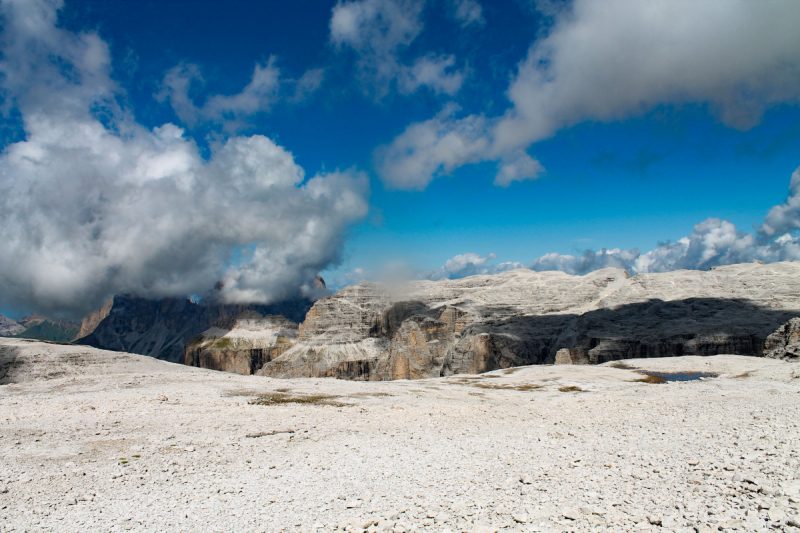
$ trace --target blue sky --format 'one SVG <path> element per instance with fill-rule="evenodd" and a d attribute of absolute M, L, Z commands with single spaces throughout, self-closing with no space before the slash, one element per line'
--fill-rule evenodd
<path fill-rule="evenodd" d="M 409 275 L 437 279 L 521 267 L 580 273 L 607 265 L 639 272 L 710 266 L 749 259 L 795 259 L 797 216 L 788 185 L 800 162 L 800 9 L 795 2 L 619 2 L 599 11 L 598 2 L 513 0 L 181 1 L 13 1 L 3 5 L 3 126 L 0 186 L 7 199 L 0 207 L 6 228 L 0 253 L 0 309 L 15 317 L 29 309 L 78 315 L 117 291 L 153 297 L 206 293 L 217 279 L 224 280 L 223 300 L 274 300 L 307 290 L 309 276 L 320 271 L 333 287 L 375 277 L 400 264 Z M 19 153 L 46 153 L 50 171 L 30 170 Z M 156 161 L 131 179 L 122 161 Z M 257 159 L 241 180 L 228 170 Z M 153 192 L 152 175 L 171 192 Z M 710 218 L 721 219 L 702 231 L 693 228 Z M 101 144 L 105 154 L 79 155 Z M 33 191 L 57 191 L 43 200 Z M 663 246 L 687 238 L 681 249 Z M 83 135 L 79 148 L 65 146 Z M 578 264 L 590 249 L 592 261 Z"/>

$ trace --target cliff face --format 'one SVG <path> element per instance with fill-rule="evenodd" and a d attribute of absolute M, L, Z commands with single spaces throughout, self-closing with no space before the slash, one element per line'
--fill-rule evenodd
<path fill-rule="evenodd" d="M 625 358 L 720 354 L 763 355 L 766 338 L 784 323 L 800 314 L 800 264 L 787 262 L 767 265 L 746 264 L 721 267 L 708 271 L 686 271 L 630 276 L 623 270 L 605 269 L 582 276 L 524 270 L 438 282 L 416 281 L 395 288 L 364 282 L 316 302 L 300 325 L 297 343 L 275 359 L 265 363 L 258 374 L 281 377 L 329 376 L 353 379 L 413 379 L 461 373 L 474 373 L 527 364 L 554 363 L 558 350 L 567 349 L 573 364 L 594 364 Z"/>
<path fill-rule="evenodd" d="M 254 373 L 266 363 L 282 355 L 284 351 L 295 343 L 298 335 L 298 325 L 282 316 L 268 315 L 263 317 L 255 311 L 246 311 L 238 316 L 219 320 L 213 326 L 189 341 L 185 347 L 184 364 L 194 366 L 249 375 Z"/>
<path fill-rule="evenodd" d="M 109 315 L 114 303 L 114 297 L 110 297 L 104 304 L 102 308 L 87 315 L 82 321 L 80 330 L 75 340 L 81 339 L 91 334 L 104 319 Z"/>
<path fill-rule="evenodd" d="M 114 296 L 110 310 L 90 334 L 75 342 L 104 349 L 147 355 L 172 362 L 184 362 L 184 344 L 219 320 L 236 316 L 247 310 L 253 310 L 261 314 L 279 314 L 300 322 L 313 302 L 303 299 L 291 300 L 277 304 L 264 305 L 256 304 L 228 305 L 197 304 L 188 299 L 169 298 L 160 300 L 150 300 L 129 296 Z"/>

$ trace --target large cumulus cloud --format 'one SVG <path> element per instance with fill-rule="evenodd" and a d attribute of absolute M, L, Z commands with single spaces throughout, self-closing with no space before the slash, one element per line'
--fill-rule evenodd
<path fill-rule="evenodd" d="M 378 150 L 378 167 L 385 181 L 394 188 L 422 189 L 437 175 L 449 173 L 460 166 L 485 160 L 498 161 L 499 171 L 495 182 L 500 185 L 539 176 L 543 168 L 524 152 L 534 143 L 550 137 L 561 129 L 586 120 L 611 121 L 641 114 L 661 105 L 705 104 L 716 118 L 731 128 L 746 129 L 758 123 L 766 109 L 784 103 L 798 104 L 800 95 L 800 3 L 777 0 L 710 0 L 699 2 L 692 0 L 621 0 L 610 2 L 575 0 L 553 14 L 554 22 L 546 34 L 535 40 L 510 83 L 507 93 L 511 106 L 503 116 L 440 114 L 430 120 L 411 125 L 389 145 Z"/>
<path fill-rule="evenodd" d="M 81 313 L 97 305 L 110 294 L 124 292 L 150 297 L 203 293 L 222 280 L 219 297 L 226 301 L 273 301 L 297 294 L 317 272 L 336 259 L 348 224 L 366 215 L 367 178 L 354 172 L 332 173 L 307 179 L 289 152 L 264 136 L 233 137 L 212 146 L 210 159 L 202 158 L 195 143 L 172 123 L 150 130 L 139 125 L 123 105 L 124 94 L 111 78 L 109 48 L 95 33 L 74 34 L 55 27 L 60 0 L 5 0 L 0 6 L 3 21 L 1 83 L 4 112 L 18 112 L 23 120 L 24 140 L 5 147 L 0 157 L 0 292 L 4 303 L 46 311 Z"/>

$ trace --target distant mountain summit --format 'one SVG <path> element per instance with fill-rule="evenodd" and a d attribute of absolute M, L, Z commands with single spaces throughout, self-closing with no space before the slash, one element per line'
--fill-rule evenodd
<path fill-rule="evenodd" d="M 13 320 L 1 314 L 0 315 L 0 336 L 12 336 L 16 335 L 25 331 L 25 327 Z"/>
<path fill-rule="evenodd" d="M 69 342 L 75 339 L 80 330 L 79 324 L 69 321 L 55 321 L 39 315 L 31 314 L 22 318 L 17 322 L 25 329 L 14 336 L 20 338 L 24 338 L 62 342 Z"/>

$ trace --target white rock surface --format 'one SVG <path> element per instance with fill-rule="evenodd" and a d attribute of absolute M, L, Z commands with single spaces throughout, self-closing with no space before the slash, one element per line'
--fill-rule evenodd
<path fill-rule="evenodd" d="M 316 302 L 301 325 L 298 343 L 266 366 L 258 373 L 278 377 L 325 376 L 370 380 L 413 379 L 479 372 L 528 364 L 553 363 L 559 350 L 568 350 L 574 364 L 601 363 L 619 359 L 681 355 L 712 355 L 723 353 L 762 356 L 765 339 L 787 321 L 800 315 L 800 263 L 786 262 L 766 265 L 755 263 L 717 267 L 710 271 L 686 270 L 629 277 L 624 270 L 609 268 L 578 277 L 559 272 L 512 271 L 500 274 L 439 281 L 415 281 L 392 287 L 364 282 Z"/>
<path fill-rule="evenodd" d="M 146 357 L 75 347 L 0 339 L 3 361 L 16 361 L 8 380 L 22 380 L 0 386 L 0 524 L 4 531 L 199 531 L 528 531 L 553 532 L 628 531 L 792 531 L 799 512 L 800 366 L 781 360 L 735 356 L 629 360 L 632 368 L 660 372 L 713 372 L 721 377 L 690 382 L 642 383 L 638 371 L 603 365 L 538 366 L 415 381 L 364 382 L 318 379 L 276 379 L 223 373 L 160 362 Z"/>

